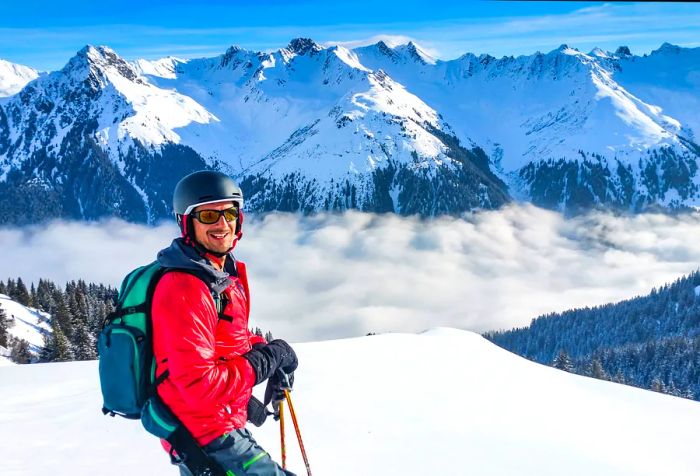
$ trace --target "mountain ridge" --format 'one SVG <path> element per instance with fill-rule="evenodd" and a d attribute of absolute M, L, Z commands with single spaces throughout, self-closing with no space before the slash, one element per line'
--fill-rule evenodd
<path fill-rule="evenodd" d="M 544 54 L 499 58 L 468 53 L 448 62 L 432 58 L 416 43 L 390 47 L 384 42 L 352 49 L 340 46 L 324 47 L 307 38 L 295 38 L 285 47 L 271 52 L 255 52 L 233 46 L 217 57 L 185 60 L 172 57 L 128 62 L 108 47 L 84 46 L 61 70 L 31 81 L 18 93 L 0 100 L 0 186 L 7 200 L 0 199 L 0 222 L 13 223 L 7 211 L 12 201 L 43 186 L 62 217 L 88 219 L 114 215 L 132 220 L 152 222 L 169 213 L 169 196 L 176 180 L 159 169 L 167 166 L 180 175 L 201 168 L 217 168 L 248 184 L 251 210 L 315 211 L 352 209 L 422 215 L 457 214 L 477 208 L 496 208 L 515 198 L 572 213 L 598 206 L 635 211 L 656 207 L 675 209 L 700 205 L 699 148 L 693 141 L 699 126 L 689 114 L 681 112 L 681 120 L 664 113 L 657 103 L 666 101 L 675 114 L 682 102 L 700 101 L 700 89 L 687 79 L 675 79 L 684 87 L 660 87 L 644 78 L 648 62 L 681 76 L 694 67 L 676 59 L 695 56 L 699 50 L 665 44 L 647 56 L 633 56 L 625 46 L 613 53 L 595 50 L 587 54 L 565 45 Z M 83 178 L 75 168 L 81 160 L 91 163 L 92 176 Z M 97 190 L 113 189 L 116 200 L 110 201 Z M 617 79 L 644 93 L 639 97 L 625 89 Z"/>

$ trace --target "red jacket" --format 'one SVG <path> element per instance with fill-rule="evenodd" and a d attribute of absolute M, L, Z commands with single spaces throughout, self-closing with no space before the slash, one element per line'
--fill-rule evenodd
<path fill-rule="evenodd" d="M 169 376 L 158 388 L 158 393 L 164 402 L 189 430 L 202 446 L 227 432 L 245 426 L 247 418 L 247 406 L 255 381 L 254 372 L 249 362 L 240 356 L 251 349 L 252 344 L 265 341 L 248 330 L 249 301 L 245 265 L 237 261 L 238 277 L 229 276 L 230 283 L 224 291 L 228 301 L 220 320 L 210 289 L 204 281 L 186 272 L 170 271 L 161 278 L 155 289 L 152 308 L 153 342 L 158 375 L 169 369 Z"/>

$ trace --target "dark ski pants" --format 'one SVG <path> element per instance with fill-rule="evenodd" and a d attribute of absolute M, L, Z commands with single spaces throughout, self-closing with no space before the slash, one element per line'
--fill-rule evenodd
<path fill-rule="evenodd" d="M 291 472 L 283 469 L 273 461 L 266 451 L 257 444 L 248 430 L 244 428 L 232 431 L 216 439 L 202 448 L 210 457 L 219 463 L 228 476 L 296 476 Z M 193 476 L 183 464 L 178 464 L 181 476 Z"/>

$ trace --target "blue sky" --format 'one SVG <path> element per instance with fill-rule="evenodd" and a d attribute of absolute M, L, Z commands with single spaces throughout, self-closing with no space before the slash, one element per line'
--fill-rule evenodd
<path fill-rule="evenodd" d="M 154 59 L 170 55 L 187 58 L 219 55 L 232 45 L 264 51 L 282 48 L 294 37 L 309 37 L 324 45 L 339 44 L 354 46 L 386 39 L 396 42 L 415 41 L 439 59 L 451 59 L 466 53 L 488 53 L 495 56 L 531 54 L 537 51 L 549 51 L 564 43 L 586 52 L 596 46 L 610 50 L 626 44 L 637 54 L 647 53 L 665 42 L 691 47 L 700 45 L 700 4 L 684 3 L 521 2 L 497 1 L 369 1 L 270 0 L 248 1 L 229 0 L 109 1 L 52 1 L 27 0 L 2 6 L 0 22 L 0 58 L 44 70 L 60 69 L 85 44 L 108 45 L 126 59 Z"/>

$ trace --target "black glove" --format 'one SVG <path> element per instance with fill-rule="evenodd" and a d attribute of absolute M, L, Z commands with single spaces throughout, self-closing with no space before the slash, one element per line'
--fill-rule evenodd
<path fill-rule="evenodd" d="M 271 377 L 278 368 L 283 370 L 286 373 L 290 373 L 297 369 L 298 363 L 296 355 L 288 343 L 281 339 L 277 339 L 264 346 L 254 348 L 241 356 L 248 360 L 252 366 L 256 376 L 256 385 Z"/>
<path fill-rule="evenodd" d="M 294 373 L 287 374 L 288 382 L 284 380 L 278 371 L 273 374 L 268 380 L 264 397 L 264 403 L 265 407 L 271 403 L 274 404 L 285 399 L 284 389 L 287 388 L 291 389 L 294 382 Z"/>
<path fill-rule="evenodd" d="M 247 406 L 247 420 L 253 424 L 258 427 L 262 426 L 268 416 L 268 412 L 265 405 L 261 402 L 255 397 L 251 396 Z"/>

